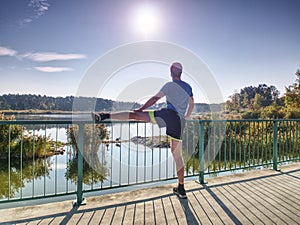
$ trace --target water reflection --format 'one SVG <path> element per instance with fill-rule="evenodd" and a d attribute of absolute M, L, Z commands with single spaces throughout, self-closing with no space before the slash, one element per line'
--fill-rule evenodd
<path fill-rule="evenodd" d="M 6 159 L 0 159 L 0 201 L 6 199 L 30 197 L 40 195 L 45 195 L 75 191 L 77 182 L 77 169 L 78 165 L 77 156 L 74 151 L 64 153 L 64 155 L 57 155 L 46 158 L 28 159 L 22 159 L 12 158 L 10 162 Z M 92 186 L 104 182 L 108 174 L 105 158 L 99 159 L 99 152 L 91 158 L 94 158 L 93 167 L 89 166 L 91 162 L 83 161 L 83 183 L 88 186 Z"/>
<path fill-rule="evenodd" d="M 18 139 L 22 147 L 12 148 L 14 142 L 4 142 L 1 149 L 9 149 L 8 144 L 10 143 L 10 153 L 3 154 L 0 163 L 0 200 L 16 198 L 34 197 L 36 196 L 70 192 L 76 190 L 77 179 L 78 153 L 78 149 L 75 144 L 77 137 L 77 133 L 73 138 L 74 143 L 70 141 L 70 128 L 61 127 L 57 126 L 52 128 L 40 129 L 43 127 L 33 126 L 26 130 L 26 134 L 20 135 L 21 139 Z M 99 148 L 100 144 L 99 140 L 95 142 L 94 131 L 99 135 L 106 135 L 101 130 L 88 127 L 85 134 L 83 173 L 83 183 L 88 186 L 104 182 L 108 174 L 103 152 L 105 152 L 104 148 Z M 59 155 L 48 154 L 50 148 L 59 149 L 63 149 Z M 77 132 L 77 128 L 72 127 Z"/>
<path fill-rule="evenodd" d="M 0 181 L 1 179 L 0 188 L 0 199 L 7 198 L 15 198 L 16 194 L 22 192 L 22 188 L 24 188 L 27 183 L 31 183 L 35 180 L 47 177 L 49 177 L 51 166 L 51 162 L 50 158 L 45 159 L 27 160 L 13 159 L 9 163 L 7 159 L 0 159 Z M 8 165 L 10 163 L 10 168 Z"/>
<path fill-rule="evenodd" d="M 105 160 L 102 160 L 105 162 L 101 163 L 100 164 L 100 160 L 98 158 L 97 154 L 92 154 L 89 161 L 87 161 L 85 157 L 83 160 L 83 183 L 87 185 L 92 185 L 96 183 L 103 182 L 106 178 L 108 174 L 108 169 L 107 169 Z M 72 182 L 76 184 L 77 184 L 78 179 L 77 175 L 78 167 L 78 160 L 76 155 L 74 158 L 70 159 L 67 169 L 66 174 L 66 178 L 70 180 Z"/>

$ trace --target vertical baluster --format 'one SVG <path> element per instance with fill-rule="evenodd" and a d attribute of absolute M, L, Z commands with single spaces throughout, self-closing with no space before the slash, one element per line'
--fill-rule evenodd
<path fill-rule="evenodd" d="M 113 159 L 112 161 L 114 150 L 113 152 L 114 147 L 113 149 L 113 144 L 111 143 L 110 146 L 111 146 L 110 150 L 111 148 L 110 155 L 110 187 L 112 187 L 113 183 L 112 185 L 113 175 L 114 177 L 113 172 Z M 110 139 L 111 141 L 112 142 L 114 138 L 114 127 L 112 123 L 111 125 L 111 135 Z M 119 138 L 120 144 L 121 147 L 122 142 L 121 138 L 120 140 Z M 118 145 L 118 142 L 117 143 Z"/>
<path fill-rule="evenodd" d="M 130 137 L 130 122 L 128 122 L 128 141 L 129 139 L 128 146 L 128 150 L 127 148 L 128 156 L 128 165 L 127 163 L 128 172 L 127 177 L 128 175 L 128 179 L 127 183 L 130 184 L 130 166 L 131 168 L 130 163 L 130 150 L 131 152 L 130 145 L 131 142 Z"/>
<path fill-rule="evenodd" d="M 282 121 L 278 121 L 278 136 L 279 140 L 278 144 L 279 142 L 278 155 L 278 159 L 279 161 L 283 161 L 284 159 L 284 151 L 283 153 L 285 140 L 284 135 L 284 123 Z"/>
<path fill-rule="evenodd" d="M 253 131 L 251 132 L 250 137 L 253 139 L 251 140 L 250 141 L 250 164 L 249 162 L 250 166 L 257 164 L 255 162 L 256 145 L 256 138 L 257 140 L 256 136 L 257 134 L 256 121 L 253 121 L 253 126 L 251 130 Z"/>
<path fill-rule="evenodd" d="M 260 161 L 259 157 L 260 153 L 260 145 L 261 147 L 260 140 L 260 134 L 261 128 L 260 121 L 258 121 L 258 127 L 257 142 L 258 142 L 257 145 L 258 146 L 257 149 L 257 153 L 256 157 L 258 158 L 256 158 L 257 164 L 261 165 L 259 164 L 261 164 Z"/>
<path fill-rule="evenodd" d="M 264 121 L 260 122 L 262 123 L 262 130 L 261 135 L 262 149 L 261 156 L 262 164 L 264 164 L 264 152 L 265 148 L 264 139 L 264 132 L 265 128 L 264 130 L 265 124 L 264 126 Z"/>
<path fill-rule="evenodd" d="M 100 141 L 96 139 L 100 137 L 97 137 L 96 124 L 92 124 L 91 129 L 92 127 L 91 136 L 91 152 L 90 150 L 91 158 L 91 165 L 89 165 L 89 170 L 92 170 L 91 177 L 91 185 L 90 187 L 92 191 L 94 188 L 94 172 L 96 168 L 93 168 L 94 162 L 95 162 L 94 155 L 97 154 L 97 153 L 99 149 L 96 150 L 95 148 L 96 144 L 96 140 L 97 142 Z M 101 148 L 102 150 L 101 146 L 102 147 L 100 143 L 100 150 Z M 103 153 L 102 151 L 101 154 Z M 100 172 L 99 170 L 98 172 Z M 88 149 L 87 150 L 88 152 Z"/>
<path fill-rule="evenodd" d="M 270 131 L 268 127 L 271 125 L 269 125 L 269 121 L 266 121 L 266 136 L 265 134 L 266 138 L 265 136 L 266 140 L 265 139 L 266 143 L 266 159 L 269 164 L 271 159 L 270 158 L 269 147 L 268 136 L 269 138 L 268 133 L 269 135 Z"/>
<path fill-rule="evenodd" d="M 83 161 L 84 143 L 84 123 L 79 123 L 78 125 L 79 129 L 78 134 L 78 154 L 77 158 L 78 162 L 77 175 L 77 200 L 76 205 L 81 205 L 84 199 L 83 198 Z"/>
<path fill-rule="evenodd" d="M 47 138 L 47 124 L 44 125 L 45 132 L 44 136 L 45 135 L 44 151 L 44 185 L 43 183 L 44 187 L 44 196 L 46 196 L 46 168 L 47 170 L 46 166 L 47 168 L 46 158 L 46 154 Z"/>
<path fill-rule="evenodd" d="M 233 122 L 230 121 L 228 125 L 229 144 L 229 166 L 231 170 L 232 168 L 232 136 L 233 138 L 232 126 Z M 234 122 L 234 132 L 235 130 L 234 134 L 235 132 L 234 138 L 235 136 L 234 141 L 234 154 L 233 152 L 234 156 L 234 169 L 236 169 L 236 122 Z"/>
<path fill-rule="evenodd" d="M 217 132 L 216 136 L 217 150 L 216 148 L 217 152 L 216 154 L 218 154 L 218 171 L 219 173 L 222 169 L 221 162 L 222 150 L 220 144 L 220 125 L 219 121 L 216 121 L 215 124 L 217 125 L 216 128 L 216 134 Z"/>
<path fill-rule="evenodd" d="M 244 160 L 243 166 L 245 169 L 246 157 L 246 131 L 247 125 L 246 127 L 247 123 L 245 120 L 245 125 L 244 129 L 243 133 L 244 131 L 244 140 L 243 155 L 243 162 Z"/>
<path fill-rule="evenodd" d="M 290 159 L 294 159 L 295 153 L 295 128 L 294 130 L 296 122 L 297 121 L 292 121 L 291 124 L 292 122 L 291 133 L 292 131 L 291 146 L 291 155 Z"/>
<path fill-rule="evenodd" d="M 147 175 L 146 173 L 147 169 L 146 171 L 147 161 L 147 156 L 146 152 L 147 148 L 146 143 L 145 141 L 144 148 L 144 183 L 146 180 Z M 146 138 L 147 134 L 147 123 L 144 123 L 144 138 Z"/>
<path fill-rule="evenodd" d="M 234 167 L 235 170 L 236 168 L 236 134 L 237 136 L 236 131 L 236 122 L 230 122 L 229 123 L 229 132 L 228 130 L 229 138 L 229 164 L 230 162 L 229 166 L 231 170 L 232 168 L 232 128 L 233 130 L 232 125 L 234 123 L 234 139 L 233 143 L 234 145 L 234 149 L 233 147 L 234 151 L 233 154 L 234 154 L 233 158 L 234 162 L 233 161 Z"/>
<path fill-rule="evenodd" d="M 20 157 L 20 185 L 21 183 L 22 185 L 23 175 L 23 141 L 24 137 L 23 134 L 23 130 L 24 128 L 22 124 L 21 127 L 21 142 Z M 20 197 L 22 200 L 23 196 L 23 190 L 22 186 L 21 184 L 20 190 Z"/>
<path fill-rule="evenodd" d="M 296 148 L 296 156 L 295 154 L 294 159 L 299 160 L 300 156 L 300 147 L 299 142 L 298 142 L 300 138 L 299 133 L 299 123 L 300 123 L 299 121 L 295 121 L 296 125 L 296 144 L 295 142 Z"/>
<path fill-rule="evenodd" d="M 9 130 L 8 134 L 9 132 L 8 145 L 8 200 L 10 200 L 11 196 L 11 173 L 10 175 L 11 171 L 11 125 L 9 125 Z"/>
<path fill-rule="evenodd" d="M 188 151 L 189 147 L 189 127 L 190 123 L 187 121 L 186 120 L 185 135 L 185 146 L 186 147 L 182 146 L 183 151 L 185 148 L 185 161 L 184 159 L 185 163 L 185 169 L 187 175 L 188 173 L 189 169 L 188 165 L 189 167 L 189 162 L 188 162 L 189 160 L 188 155 L 189 149 Z"/>
<path fill-rule="evenodd" d="M 32 157 L 32 197 L 34 197 L 35 183 L 34 171 L 35 169 L 35 125 L 33 125 L 33 135 L 32 137 L 33 141 L 32 152 L 33 150 Z"/>
<path fill-rule="evenodd" d="M 169 153 L 169 149 L 167 146 L 166 151 L 166 178 L 169 178 L 168 174 L 169 168 L 168 169 L 169 165 L 169 155 L 168 157 Z M 169 136 L 167 134 L 166 138 L 168 144 L 169 142 Z M 170 146 L 171 144 L 171 139 L 170 141 Z"/>
<path fill-rule="evenodd" d="M 285 160 L 286 156 L 287 148 L 288 140 L 287 131 L 288 133 L 287 128 L 287 121 L 284 121 L 284 126 L 283 124 L 284 130 L 284 145 L 282 154 L 283 156 L 283 160 Z"/>
<path fill-rule="evenodd" d="M 270 159 L 269 148 L 268 137 L 270 136 L 267 134 L 271 134 L 270 133 L 269 125 L 270 127 L 269 122 L 270 121 L 266 121 L 266 127 L 265 134 L 266 152 L 265 151 L 266 158 L 266 162 L 269 163 L 270 163 Z"/>
<path fill-rule="evenodd" d="M 211 123 L 207 121 L 207 136 L 208 140 L 207 141 L 207 145 L 206 150 L 208 154 L 207 153 L 208 168 L 207 166 L 208 170 L 208 173 L 210 173 L 211 160 L 210 158 L 211 152 L 210 154 L 211 148 L 211 137 L 210 139 L 211 135 Z"/>
<path fill-rule="evenodd" d="M 289 133 L 288 129 L 289 129 L 288 125 L 288 121 L 285 121 L 285 150 L 283 154 L 284 158 L 283 159 L 284 161 L 287 160 L 288 151 L 289 143 Z"/>
<path fill-rule="evenodd" d="M 154 151 L 153 147 L 154 135 L 154 126 L 155 125 L 151 124 L 152 128 L 152 138 L 151 136 L 152 143 L 151 147 L 152 151 L 151 164 L 151 181 L 153 181 L 154 169 Z"/>
<path fill-rule="evenodd" d="M 195 122 L 191 122 L 192 126 L 192 134 L 190 135 L 192 139 L 191 141 L 192 143 L 192 149 L 193 150 L 189 151 L 188 147 L 187 150 L 189 152 L 191 152 L 191 154 L 189 158 L 191 159 L 192 156 L 192 174 L 195 175 L 195 161 L 194 152 L 196 151 L 195 140 L 194 142 L 194 137 L 197 132 L 195 129 L 196 124 Z"/>
<path fill-rule="evenodd" d="M 216 157 L 217 159 L 216 154 L 216 131 L 215 122 L 213 121 L 210 123 L 212 124 L 213 134 L 213 155 L 214 159 L 212 160 L 214 160 L 213 167 L 213 172 L 216 172 Z"/>
<path fill-rule="evenodd" d="M 204 165 L 205 161 L 204 152 L 204 121 L 199 120 L 200 125 L 199 130 L 199 164 L 200 162 L 199 169 L 199 182 L 202 184 L 204 184 Z M 209 159 L 208 162 L 209 164 Z M 209 165 L 208 166 L 209 168 Z"/>
<path fill-rule="evenodd" d="M 290 160 L 290 156 L 292 152 L 291 150 L 292 148 L 292 140 L 293 142 L 292 137 L 292 121 L 290 120 L 291 121 L 287 121 L 288 125 L 288 151 L 286 157 L 287 157 L 286 160 Z"/>
<path fill-rule="evenodd" d="M 58 171 L 57 173 L 58 165 L 57 167 L 58 163 L 57 154 L 55 154 L 55 196 L 57 193 L 57 181 Z M 59 126 L 60 125 L 56 124 L 56 132 L 55 137 L 56 135 L 55 140 L 55 144 L 56 142 L 55 146 L 55 150 L 57 153 L 58 147 L 57 145 L 58 141 L 58 132 Z"/>
<path fill-rule="evenodd" d="M 236 131 L 237 125 L 237 121 L 234 121 L 234 158 L 233 156 L 234 164 L 234 169 L 238 168 L 237 167 L 237 151 L 239 151 L 239 163 L 241 166 L 241 159 L 240 161 L 241 153 L 241 146 L 240 148 L 241 142 L 241 129 L 240 122 L 238 122 L 239 134 L 239 140 L 237 140 L 237 129 Z M 232 135 L 232 131 L 231 129 L 230 135 Z"/>
<path fill-rule="evenodd" d="M 247 156 L 248 154 L 248 168 L 250 168 L 251 158 L 250 160 L 251 147 L 250 149 L 251 145 L 251 123 L 253 122 L 249 121 L 248 132 L 248 151 Z"/>
<path fill-rule="evenodd" d="M 289 156 L 288 158 L 289 155 L 290 149 L 290 140 L 291 142 L 290 135 L 290 121 L 286 121 L 286 148 L 285 157 L 285 161 L 289 160 Z"/>
<path fill-rule="evenodd" d="M 224 165 L 224 169 L 226 172 L 227 168 L 227 134 L 226 136 L 227 129 L 226 131 L 227 127 L 227 123 L 225 121 L 225 128 L 224 126 L 225 131 L 224 133 L 224 137 L 221 144 L 221 147 L 223 142 L 224 144 L 223 143 L 224 148 L 224 161 L 223 159 Z"/>
<path fill-rule="evenodd" d="M 278 124 L 277 120 L 274 120 L 273 135 L 273 170 L 277 170 L 277 157 L 278 147 L 277 138 Z"/>
<path fill-rule="evenodd" d="M 242 144 L 243 132 L 242 127 L 245 127 L 241 125 L 244 123 L 245 125 L 245 122 L 242 123 L 241 121 L 237 122 L 239 123 L 239 135 L 240 133 L 239 142 L 239 167 L 241 170 L 242 164 Z"/>
<path fill-rule="evenodd" d="M 159 163 L 158 161 L 159 165 L 159 175 L 158 179 L 161 180 L 161 129 L 159 129 Z"/>
<path fill-rule="evenodd" d="M 138 155 L 139 149 L 139 144 L 137 141 L 136 150 L 136 183 L 138 183 L 139 178 L 138 180 L 139 173 L 138 175 L 139 164 L 138 166 L 139 161 L 138 159 L 139 153 Z M 137 136 L 139 136 L 139 127 L 140 123 L 138 122 L 136 123 L 137 131 Z"/>
<path fill-rule="evenodd" d="M 121 177 L 122 179 L 122 144 L 120 147 L 119 162 L 119 186 L 121 186 L 122 182 Z M 121 123 L 120 126 L 120 134 L 121 140 L 123 139 L 122 134 L 123 128 L 122 124 L 124 123 Z"/>
<path fill-rule="evenodd" d="M 66 159 L 65 163 L 66 165 L 66 169 L 67 171 L 69 160 L 69 155 L 71 151 L 71 148 L 68 144 L 66 152 Z M 69 185 L 68 187 L 69 183 L 67 175 L 66 177 L 66 193 L 70 192 L 69 191 Z M 66 125 L 66 130 L 68 131 L 70 127 L 69 125 Z"/>

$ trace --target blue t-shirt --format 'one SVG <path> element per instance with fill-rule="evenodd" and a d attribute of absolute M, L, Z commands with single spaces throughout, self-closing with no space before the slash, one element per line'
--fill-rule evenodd
<path fill-rule="evenodd" d="M 187 83 L 181 80 L 176 80 L 167 83 L 161 88 L 160 92 L 161 91 L 165 94 L 167 102 L 167 109 L 170 109 L 175 111 L 184 117 L 186 112 L 190 97 L 194 95 L 193 94 L 191 86 Z"/>

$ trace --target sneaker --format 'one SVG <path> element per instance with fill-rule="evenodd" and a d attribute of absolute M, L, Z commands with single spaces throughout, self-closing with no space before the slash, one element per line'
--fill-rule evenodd
<path fill-rule="evenodd" d="M 173 193 L 177 195 L 180 199 L 186 199 L 187 198 L 185 189 L 179 190 L 179 188 L 173 188 Z"/>
<path fill-rule="evenodd" d="M 101 122 L 103 120 L 101 116 L 102 115 L 95 112 L 91 112 L 92 119 L 96 122 Z"/>

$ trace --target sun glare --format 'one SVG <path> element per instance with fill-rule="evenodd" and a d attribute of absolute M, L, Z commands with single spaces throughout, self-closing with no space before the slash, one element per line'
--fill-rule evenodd
<path fill-rule="evenodd" d="M 134 17 L 134 25 L 136 32 L 145 36 L 148 37 L 157 32 L 159 27 L 159 21 L 157 12 L 154 7 L 153 7 L 149 5 L 143 5 L 136 10 Z"/>

